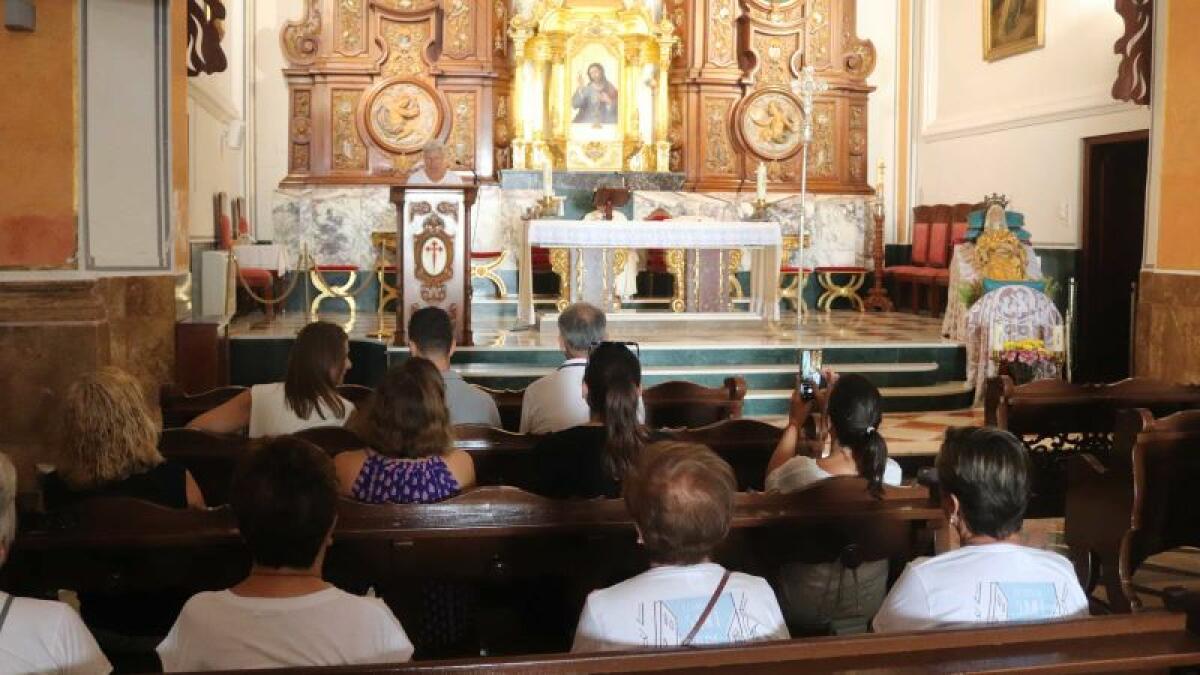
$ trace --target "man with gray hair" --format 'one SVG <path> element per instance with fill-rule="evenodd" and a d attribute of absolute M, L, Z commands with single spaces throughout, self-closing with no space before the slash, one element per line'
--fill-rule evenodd
<path fill-rule="evenodd" d="M 437 139 L 430 139 L 422 148 L 423 164 L 409 175 L 407 183 L 415 187 L 424 185 L 435 186 L 459 186 L 464 183 L 458 175 L 448 170 L 449 166 L 446 147 L 443 142 Z"/>
<path fill-rule="evenodd" d="M 78 614 L 65 603 L 29 598 L 19 598 L 0 591 L 0 672 L 56 672 L 85 675 L 110 673 L 112 668 Z M 17 476 L 15 468 L 7 456 L 0 452 L 0 566 L 6 559 L 16 535 L 16 506 Z"/>
<path fill-rule="evenodd" d="M 588 423 L 590 418 L 589 408 L 583 394 L 583 375 L 592 346 L 607 339 L 607 320 L 603 311 L 589 303 L 576 303 L 566 308 L 558 317 L 559 344 L 566 357 L 565 361 L 553 372 L 530 384 L 525 391 L 522 406 L 520 429 L 521 433 L 542 434 L 552 433 Z M 644 412 L 639 402 L 639 418 L 644 419 Z"/>

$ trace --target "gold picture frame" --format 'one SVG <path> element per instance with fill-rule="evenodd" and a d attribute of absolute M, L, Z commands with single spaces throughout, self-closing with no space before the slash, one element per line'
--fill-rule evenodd
<path fill-rule="evenodd" d="M 990 62 L 1035 50 L 1044 47 L 1046 0 L 980 0 L 982 9 L 983 58 Z"/>

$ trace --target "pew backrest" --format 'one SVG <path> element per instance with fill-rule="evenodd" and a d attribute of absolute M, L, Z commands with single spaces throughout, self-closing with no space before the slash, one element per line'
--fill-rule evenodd
<path fill-rule="evenodd" d="M 496 404 L 501 420 L 501 424 L 503 429 L 513 432 L 519 432 L 524 393 L 524 389 L 498 389 L 478 386 L 492 397 Z"/>
<path fill-rule="evenodd" d="M 732 419 L 697 428 L 676 430 L 672 432 L 677 439 L 706 445 L 724 459 L 734 470 L 739 490 L 763 490 L 767 464 L 782 435 L 782 429 L 761 421 L 749 419 Z"/>
<path fill-rule="evenodd" d="M 241 386 L 226 386 L 195 394 L 188 395 L 174 385 L 166 385 L 160 389 L 159 398 L 163 428 L 173 428 L 186 426 L 191 420 L 233 398 L 248 389 Z"/>
<path fill-rule="evenodd" d="M 747 387 L 744 378 L 736 376 L 726 378 L 721 387 L 709 387 L 686 381 L 671 381 L 652 386 L 643 390 L 643 400 L 646 412 L 646 425 L 652 428 L 695 428 L 710 425 L 723 420 L 741 418 Z"/>
<path fill-rule="evenodd" d="M 209 432 L 185 428 L 164 429 L 159 440 L 159 449 L 164 458 L 182 464 L 192 475 L 204 496 L 206 505 L 219 505 L 228 503 L 229 484 L 236 465 L 248 450 L 249 441 L 243 437 Z"/>

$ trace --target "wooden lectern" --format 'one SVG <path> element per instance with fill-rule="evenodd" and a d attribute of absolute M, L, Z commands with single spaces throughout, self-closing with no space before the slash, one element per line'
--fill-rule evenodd
<path fill-rule="evenodd" d="M 396 285 L 399 297 L 396 307 L 396 327 L 393 344 L 407 345 L 406 327 L 412 312 L 427 306 L 437 306 L 448 312 L 456 326 L 456 338 L 459 345 L 470 347 L 473 343 L 471 324 L 471 304 L 472 292 L 470 266 L 471 242 L 470 211 L 477 197 L 477 186 L 428 186 L 407 185 L 392 187 L 390 198 L 397 210 Z"/>

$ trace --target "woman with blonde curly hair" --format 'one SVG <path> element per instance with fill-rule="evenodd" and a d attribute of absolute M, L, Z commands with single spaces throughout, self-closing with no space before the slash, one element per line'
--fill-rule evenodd
<path fill-rule="evenodd" d="M 341 493 L 366 503 L 428 503 L 444 500 L 475 484 L 474 462 L 465 451 L 454 449 L 442 377 L 436 367 L 427 359 L 411 357 L 402 364 L 389 370 L 383 381 L 372 395 L 355 430 L 369 447 L 363 450 L 344 452 L 334 458 Z"/>
<path fill-rule="evenodd" d="M 157 449 L 158 427 L 149 410 L 139 384 L 131 375 L 116 367 L 106 367 L 81 377 L 67 389 L 63 402 L 59 428 L 59 461 L 55 472 L 47 476 L 44 486 L 47 501 L 51 506 L 94 496 L 116 496 L 133 497 L 176 508 L 205 508 L 205 503 L 201 491 L 189 472 L 181 465 L 165 460 Z"/>

